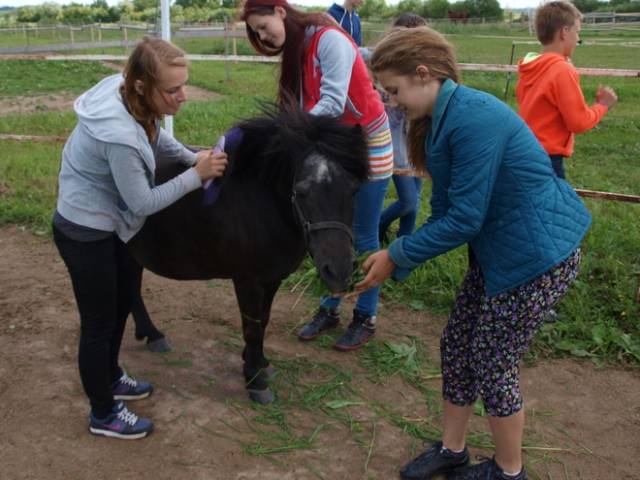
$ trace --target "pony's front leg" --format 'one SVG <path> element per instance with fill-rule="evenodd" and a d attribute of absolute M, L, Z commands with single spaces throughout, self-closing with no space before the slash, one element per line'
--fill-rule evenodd
<path fill-rule="evenodd" d="M 234 286 L 239 305 L 242 318 L 242 325 L 245 347 L 243 351 L 245 385 L 251 400 L 264 404 L 272 403 L 274 396 L 268 385 L 271 373 L 268 361 L 264 355 L 263 347 L 265 330 L 268 321 L 272 302 L 280 282 L 263 285 L 254 280 L 244 280 L 234 279 Z"/>

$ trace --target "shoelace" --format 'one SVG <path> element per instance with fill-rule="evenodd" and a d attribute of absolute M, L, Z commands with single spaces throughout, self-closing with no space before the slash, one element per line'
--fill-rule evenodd
<path fill-rule="evenodd" d="M 134 387 L 134 388 L 137 387 L 137 381 L 134 379 L 128 376 L 128 375 L 125 371 L 119 381 L 124 384 Z"/>
<path fill-rule="evenodd" d="M 137 423 L 138 419 L 138 416 L 127 409 L 126 406 L 123 406 L 122 410 L 118 413 L 117 417 L 122 421 L 125 423 L 130 424 L 128 425 L 133 426 Z"/>

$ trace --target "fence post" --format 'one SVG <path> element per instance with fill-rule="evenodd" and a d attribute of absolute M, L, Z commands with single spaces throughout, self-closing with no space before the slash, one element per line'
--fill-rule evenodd
<path fill-rule="evenodd" d="M 509 87 L 511 80 L 511 72 L 507 72 L 507 78 L 505 87 L 504 92 L 504 101 L 507 102 L 507 99 Z M 509 65 L 513 65 L 513 64 L 515 53 L 516 44 L 515 41 L 511 43 L 513 44 L 512 45 Z"/>
<path fill-rule="evenodd" d="M 229 29 L 227 17 L 225 14 L 224 19 L 225 44 L 225 57 L 229 56 Z M 231 78 L 230 77 L 230 70 L 228 57 L 225 60 L 225 70 L 226 82 L 230 82 Z"/>
<path fill-rule="evenodd" d="M 233 35 L 232 40 L 232 51 L 234 56 L 237 56 L 237 39 L 235 35 Z M 233 20 L 231 26 L 231 31 L 235 33 L 236 29 L 236 24 L 235 20 Z M 234 62 L 237 63 L 237 62 L 238 61 Z"/>
<path fill-rule="evenodd" d="M 98 28 L 98 43 L 101 43 L 102 41 L 102 32 L 101 23 L 99 23 Z"/>
<path fill-rule="evenodd" d="M 74 41 L 74 37 L 73 28 L 70 24 L 69 28 L 70 42 L 73 47 Z"/>

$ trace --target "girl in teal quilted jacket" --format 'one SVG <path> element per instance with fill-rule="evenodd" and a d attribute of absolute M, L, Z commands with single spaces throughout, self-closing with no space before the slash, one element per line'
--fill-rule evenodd
<path fill-rule="evenodd" d="M 451 45 L 438 33 L 426 27 L 393 31 L 377 46 L 369 63 L 377 78 L 391 97 L 391 102 L 404 110 L 410 123 L 408 138 L 410 156 L 416 168 L 427 172 L 432 179 L 431 216 L 414 234 L 399 238 L 386 249 L 373 254 L 362 265 L 367 274 L 356 290 L 371 288 L 391 276 L 400 281 L 423 262 L 467 243 L 470 264 L 441 340 L 441 363 L 443 382 L 443 439 L 401 469 L 402 479 L 425 479 L 444 472 L 454 479 L 526 479 L 521 454 L 524 421 L 523 402 L 519 387 L 519 362 L 549 312 L 576 278 L 580 259 L 580 243 L 590 225 L 590 215 L 570 185 L 554 175 L 550 160 L 528 127 L 508 106 L 486 93 L 459 85 L 456 59 Z M 465 443 L 466 426 L 478 395 L 485 405 L 496 449 L 493 459 L 471 466 Z"/>

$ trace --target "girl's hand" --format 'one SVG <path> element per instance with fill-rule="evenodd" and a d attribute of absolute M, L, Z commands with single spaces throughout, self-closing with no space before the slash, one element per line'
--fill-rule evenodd
<path fill-rule="evenodd" d="M 394 262 L 390 258 L 387 250 L 381 250 L 369 256 L 364 262 L 362 266 L 363 271 L 367 272 L 366 277 L 360 282 L 355 285 L 355 291 L 360 292 L 368 290 L 379 285 L 391 276 L 396 266 Z"/>
<path fill-rule="evenodd" d="M 214 153 L 210 150 L 204 150 L 196 153 L 196 164 L 193 166 L 203 182 L 210 179 L 222 176 L 227 166 L 227 154 L 223 152 L 219 153 Z"/>
<path fill-rule="evenodd" d="M 606 106 L 610 108 L 617 102 L 618 98 L 615 92 L 611 87 L 605 86 L 599 86 L 596 95 L 596 100 L 597 102 Z"/>

